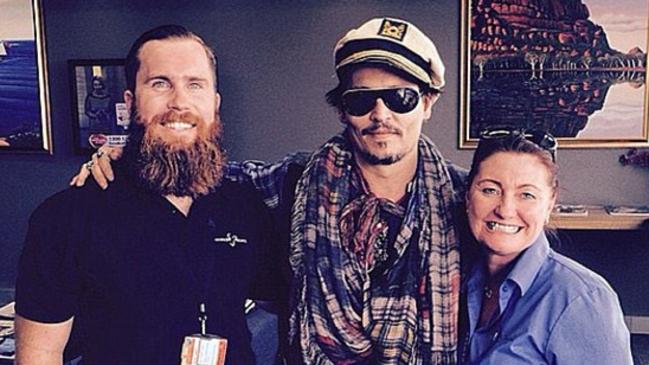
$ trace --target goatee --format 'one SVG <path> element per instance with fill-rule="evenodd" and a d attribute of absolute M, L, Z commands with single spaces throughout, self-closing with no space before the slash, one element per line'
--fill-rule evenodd
<path fill-rule="evenodd" d="M 400 161 L 403 157 L 402 155 L 396 154 L 385 156 L 379 156 L 365 149 L 356 142 L 353 137 L 352 127 L 348 124 L 344 132 L 345 136 L 351 144 L 354 152 L 356 154 L 365 162 L 370 165 L 383 165 L 387 166 L 391 165 Z M 361 131 L 361 135 L 366 135 L 378 127 L 376 125 L 369 128 L 367 128 Z"/>
<path fill-rule="evenodd" d="M 206 127 L 205 121 L 194 115 L 186 113 L 180 114 L 172 111 L 156 118 L 148 123 L 156 125 L 146 127 L 139 123 L 135 123 L 134 130 L 129 138 L 124 157 L 132 173 L 140 184 L 147 189 L 162 195 L 187 196 L 194 198 L 210 193 L 220 184 L 226 160 L 225 153 L 221 147 L 222 127 L 218 113 L 215 114 L 215 121 L 210 126 Z M 197 135 L 194 141 L 189 143 L 169 142 L 152 132 L 156 129 L 164 127 L 164 123 L 173 121 L 190 121 L 197 129 Z"/>

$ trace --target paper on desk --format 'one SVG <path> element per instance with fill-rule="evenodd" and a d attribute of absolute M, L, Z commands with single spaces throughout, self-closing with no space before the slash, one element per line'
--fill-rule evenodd
<path fill-rule="evenodd" d="M 561 216 L 588 216 L 588 211 L 584 205 L 566 204 L 556 204 L 552 212 L 554 215 Z"/>
<path fill-rule="evenodd" d="M 15 340 L 12 338 L 5 338 L 0 344 L 0 359 L 5 359 L 14 360 L 15 356 Z"/>
<path fill-rule="evenodd" d="M 0 308 L 0 318 L 11 318 L 11 319 L 15 318 L 15 311 L 14 306 L 15 308 L 15 302 L 11 302 L 1 307 Z"/>
<path fill-rule="evenodd" d="M 0 320 L 0 337 L 3 337 L 11 335 L 14 333 L 14 321 L 12 320 Z"/>

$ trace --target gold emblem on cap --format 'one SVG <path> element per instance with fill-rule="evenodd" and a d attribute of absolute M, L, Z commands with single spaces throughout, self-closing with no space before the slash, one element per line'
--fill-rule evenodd
<path fill-rule="evenodd" d="M 391 38 L 402 41 L 406 33 L 407 28 L 407 24 L 391 20 L 384 19 L 382 23 L 379 31 L 379 35 Z"/>

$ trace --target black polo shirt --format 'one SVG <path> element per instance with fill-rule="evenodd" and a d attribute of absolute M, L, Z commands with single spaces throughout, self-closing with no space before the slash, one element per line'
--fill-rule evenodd
<path fill-rule="evenodd" d="M 91 183 L 82 189 L 72 188 L 50 197 L 33 213 L 20 263 L 16 291 L 16 312 L 33 321 L 52 323 L 62 322 L 74 316 L 74 331 L 81 337 L 81 354 L 86 364 L 178 364 L 184 336 L 199 332 L 198 311 L 199 303 L 204 302 L 207 308 L 207 331 L 228 338 L 228 364 L 254 364 L 243 308 L 245 298 L 281 299 L 273 287 L 279 275 L 276 270 L 282 260 L 277 257 L 275 236 L 265 206 L 255 191 L 247 186 L 226 182 L 213 194 L 195 201 L 187 218 L 164 198 L 136 187 L 123 175 L 104 192 Z"/>

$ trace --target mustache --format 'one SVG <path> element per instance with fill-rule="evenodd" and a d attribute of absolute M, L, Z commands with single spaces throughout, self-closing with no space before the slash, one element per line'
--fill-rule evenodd
<path fill-rule="evenodd" d="M 185 122 L 190 124 L 194 126 L 202 124 L 202 118 L 194 113 L 187 111 L 183 112 L 179 112 L 174 110 L 170 110 L 162 114 L 156 114 L 152 119 L 151 123 L 156 124 L 163 124 L 175 122 Z"/>
<path fill-rule="evenodd" d="M 361 130 L 361 135 L 365 136 L 366 135 L 375 133 L 377 130 L 381 129 L 385 130 L 389 133 L 393 133 L 399 135 L 401 135 L 401 130 L 397 128 L 386 123 L 380 122 L 382 123 L 377 123 L 373 124 L 370 126 Z"/>

